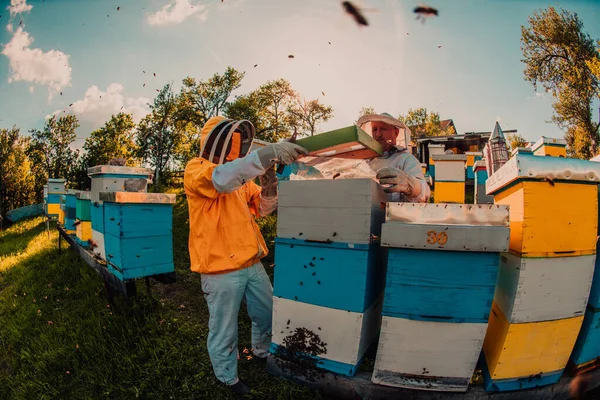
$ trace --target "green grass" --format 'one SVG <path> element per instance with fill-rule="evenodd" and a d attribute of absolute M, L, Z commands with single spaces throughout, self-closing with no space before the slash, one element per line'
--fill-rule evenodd
<path fill-rule="evenodd" d="M 17 223 L 0 234 L 0 399 L 228 399 L 234 397 L 214 377 L 206 348 L 208 313 L 201 291 L 200 276 L 189 271 L 187 204 L 183 195 L 178 192 L 178 201 L 174 208 L 174 250 L 177 283 L 168 285 L 152 282 L 149 297 L 142 280 L 138 284 L 138 296 L 131 301 L 118 296 L 111 307 L 100 277 L 72 251 L 57 252 L 57 233 L 52 223 L 49 238 L 42 217 Z M 239 363 L 239 374 L 254 390 L 253 399 L 318 399 L 324 397 L 318 393 L 268 374 L 264 367 L 252 360 L 241 359 Z M 244 307 L 240 313 L 240 350 L 250 347 L 250 322 Z M 259 221 L 270 246 L 275 233 L 274 218 Z M 272 277 L 272 254 L 263 262 Z"/>

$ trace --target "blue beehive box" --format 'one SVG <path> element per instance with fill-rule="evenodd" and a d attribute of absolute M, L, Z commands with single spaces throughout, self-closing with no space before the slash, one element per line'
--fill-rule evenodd
<path fill-rule="evenodd" d="M 384 256 L 379 244 L 379 235 L 385 212 L 384 208 L 386 197 L 381 187 L 373 179 L 361 179 L 323 180 L 297 180 L 280 182 L 277 236 L 275 247 L 275 262 L 272 351 L 276 356 L 289 355 L 287 344 L 297 342 L 297 336 L 307 334 L 322 342 L 323 348 L 317 352 L 312 349 L 294 350 L 293 354 L 314 359 L 316 367 L 352 377 L 361 363 L 367 350 L 379 332 L 385 272 Z"/>
<path fill-rule="evenodd" d="M 151 180 L 152 176 L 152 170 L 144 168 L 105 165 L 88 168 L 88 175 L 91 179 L 91 192 L 90 190 L 91 211 L 92 239 L 94 243 L 92 250 L 97 256 L 104 260 L 106 259 L 105 251 L 104 230 L 104 216 L 103 203 L 99 196 L 101 192 L 125 191 L 125 183 L 134 180 L 143 180 L 147 182 Z M 144 185 L 142 192 L 146 192 L 146 188 Z"/>
<path fill-rule="evenodd" d="M 100 192 L 100 198 L 103 202 L 104 216 L 104 234 L 106 257 L 109 270 L 121 280 L 126 280 L 173 272 L 172 206 L 175 202 L 175 194 L 130 192 Z"/>
<path fill-rule="evenodd" d="M 386 218 L 381 235 L 381 245 L 388 248 L 388 258 L 381 333 L 372 381 L 381 385 L 438 391 L 466 392 L 480 354 L 492 305 L 501 252 L 508 250 L 509 236 L 508 206 L 482 205 L 388 203 Z"/>
<path fill-rule="evenodd" d="M 76 225 L 74 225 L 76 220 L 76 193 L 80 192 L 77 190 L 68 189 L 64 197 L 64 228 L 67 232 L 71 234 L 75 234 Z"/>

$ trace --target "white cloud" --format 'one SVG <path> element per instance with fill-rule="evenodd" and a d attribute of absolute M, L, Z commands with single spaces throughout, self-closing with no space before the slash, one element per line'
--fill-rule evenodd
<path fill-rule="evenodd" d="M 169 4 L 165 5 L 162 9 L 148 16 L 147 20 L 150 25 L 164 25 L 181 23 L 191 16 L 196 15 L 199 19 L 203 21 L 207 19 L 208 10 L 206 6 L 199 3 L 193 4 L 188 0 L 170 0 Z"/>
<path fill-rule="evenodd" d="M 11 4 L 7 8 L 10 12 L 11 17 L 17 14 L 28 12 L 33 8 L 33 6 L 26 4 L 26 0 L 11 0 Z"/>
<path fill-rule="evenodd" d="M 533 95 L 535 96 L 528 96 L 527 98 L 528 100 L 533 99 L 538 99 L 543 97 L 544 95 L 544 94 L 540 92 L 537 92 Z"/>
<path fill-rule="evenodd" d="M 89 130 L 94 130 L 100 128 L 112 115 L 120 112 L 131 113 L 136 123 L 149 113 L 149 109 L 147 105 L 151 100 L 144 97 L 127 97 L 124 93 L 124 87 L 119 83 L 111 83 L 104 92 L 96 86 L 92 86 L 87 89 L 85 93 L 85 97 L 81 100 L 76 101 L 69 107 L 55 111 L 52 115 L 57 115 L 69 113 L 75 114 L 80 121 L 82 128 Z M 45 117 L 50 119 L 50 114 Z"/>
<path fill-rule="evenodd" d="M 34 40 L 22 27 L 18 27 L 9 43 L 5 45 L 1 53 L 8 57 L 10 69 L 9 83 L 14 82 L 21 81 L 40 84 L 48 86 L 49 96 L 49 100 L 64 87 L 70 86 L 71 82 L 71 68 L 69 64 L 69 55 L 57 50 L 52 50 L 45 52 L 38 48 L 29 48 Z"/>

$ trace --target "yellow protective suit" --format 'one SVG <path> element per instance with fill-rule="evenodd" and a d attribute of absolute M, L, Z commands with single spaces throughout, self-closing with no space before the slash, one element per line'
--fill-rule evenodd
<path fill-rule="evenodd" d="M 252 181 L 245 182 L 240 188 L 228 193 L 220 193 L 213 182 L 213 173 L 218 164 L 206 158 L 198 156 L 187 164 L 184 176 L 184 186 L 188 201 L 190 230 L 189 243 L 191 270 L 204 274 L 216 274 L 234 271 L 252 266 L 269 253 L 259 228 L 254 220 L 259 214 L 261 188 Z M 242 143 L 241 136 L 237 133 L 231 137 L 231 144 L 225 159 L 229 161 L 245 155 L 241 149 Z M 201 142 L 204 149 L 208 136 L 215 127 L 224 123 L 224 117 L 213 117 L 204 126 L 201 133 Z M 206 148 L 204 155 L 211 150 Z"/>

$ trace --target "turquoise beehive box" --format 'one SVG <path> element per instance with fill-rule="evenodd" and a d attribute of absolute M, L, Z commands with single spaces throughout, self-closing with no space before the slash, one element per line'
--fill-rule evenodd
<path fill-rule="evenodd" d="M 126 280 L 174 272 L 172 226 L 172 207 L 176 198 L 175 194 L 131 192 L 101 192 L 99 197 L 103 204 L 105 253 L 108 269 L 121 280 Z"/>
<path fill-rule="evenodd" d="M 100 192 L 119 191 L 125 191 L 125 182 L 133 180 L 141 179 L 147 182 L 151 180 L 152 176 L 152 170 L 144 168 L 105 165 L 88 168 L 88 175 L 91 179 L 91 193 L 90 197 L 91 203 L 92 240 L 94 244 L 91 250 L 102 259 L 106 259 L 105 253 L 104 232 L 104 217 L 103 202 L 100 198 Z M 146 187 L 143 187 L 142 193 L 146 191 Z"/>
<path fill-rule="evenodd" d="M 64 229 L 71 234 L 75 234 L 75 230 L 76 226 L 75 224 L 76 218 L 76 204 L 77 202 L 76 195 L 79 191 L 78 190 L 68 189 L 65 195 L 63 195 L 65 200 L 64 203 Z"/>

